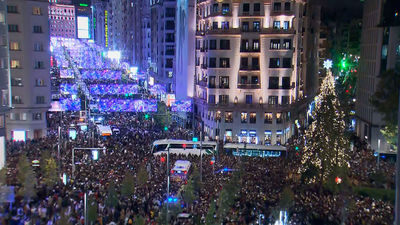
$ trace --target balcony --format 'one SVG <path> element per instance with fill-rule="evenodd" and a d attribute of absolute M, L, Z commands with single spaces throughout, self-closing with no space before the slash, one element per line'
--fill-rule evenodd
<path fill-rule="evenodd" d="M 219 85 L 219 89 L 229 89 L 229 85 Z"/>
<path fill-rule="evenodd" d="M 250 48 L 245 49 L 247 48 L 240 48 L 240 52 L 244 52 L 248 53 L 255 52 L 260 52 L 260 48 L 256 49 Z"/>
<path fill-rule="evenodd" d="M 203 87 L 207 87 L 208 83 L 207 81 L 203 80 L 199 80 L 197 83 L 198 85 Z"/>
<path fill-rule="evenodd" d="M 264 14 L 259 11 L 254 11 L 252 12 L 245 12 L 239 13 L 239 17 L 264 17 Z"/>
<path fill-rule="evenodd" d="M 295 29 L 292 28 L 288 29 L 269 28 L 262 28 L 260 32 L 262 34 L 294 34 L 296 33 Z"/>
<path fill-rule="evenodd" d="M 243 84 L 239 83 L 237 86 L 238 89 L 260 89 L 261 87 L 261 85 L 259 84 Z"/>
<path fill-rule="evenodd" d="M 270 16 L 279 16 L 283 15 L 288 16 L 294 16 L 295 14 L 293 10 L 286 11 L 282 10 L 275 10 L 277 11 L 272 11 L 270 14 Z"/>
<path fill-rule="evenodd" d="M 253 65 L 255 66 L 241 66 L 240 69 L 242 71 L 256 71 L 260 70 L 260 67 L 257 65 Z"/>
<path fill-rule="evenodd" d="M 210 35 L 228 35 L 232 34 L 230 35 L 240 34 L 241 32 L 239 28 L 230 28 L 228 29 L 212 29 L 205 32 L 205 34 Z"/>
<path fill-rule="evenodd" d="M 230 12 L 226 12 L 218 11 L 216 12 L 211 12 L 208 16 L 202 17 L 205 18 L 214 17 L 218 16 L 222 16 L 231 17 L 232 15 L 232 13 Z"/>
<path fill-rule="evenodd" d="M 207 69 L 208 68 L 207 64 L 201 64 L 201 68 L 203 69 Z"/>

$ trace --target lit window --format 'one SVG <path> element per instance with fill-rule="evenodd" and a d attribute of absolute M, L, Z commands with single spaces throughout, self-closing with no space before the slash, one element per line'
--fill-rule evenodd
<path fill-rule="evenodd" d="M 242 112 L 241 115 L 241 123 L 247 123 L 247 112 Z"/>
<path fill-rule="evenodd" d="M 20 61 L 18 60 L 11 60 L 11 64 L 10 62 L 11 66 L 12 69 L 17 69 L 21 68 L 20 63 Z"/>
<path fill-rule="evenodd" d="M 10 47 L 9 45 L 10 50 L 15 51 L 16 51 L 20 50 L 20 46 L 19 42 L 11 41 L 10 42 Z"/>
<path fill-rule="evenodd" d="M 33 7 L 33 13 L 32 11 L 33 15 L 42 15 L 41 8 L 39 7 Z"/>

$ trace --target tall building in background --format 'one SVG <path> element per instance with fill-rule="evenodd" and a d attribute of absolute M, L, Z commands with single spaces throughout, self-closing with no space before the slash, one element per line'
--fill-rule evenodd
<path fill-rule="evenodd" d="M 205 125 L 205 132 L 212 137 L 218 136 L 225 141 L 234 141 L 272 145 L 283 145 L 294 132 L 294 118 L 299 112 L 305 97 L 312 98 L 318 88 L 318 70 L 319 6 L 314 1 L 307 4 L 303 1 L 268 0 L 257 2 L 231 1 L 211 1 L 203 0 L 197 2 L 197 19 L 195 71 L 195 101 L 194 112 L 197 121 L 203 121 Z"/>
<path fill-rule="evenodd" d="M 5 166 L 6 156 L 6 116 L 9 111 L 11 107 L 11 101 L 10 96 L 11 92 L 10 81 L 9 56 L 8 34 L 8 30 L 6 18 L 7 12 L 7 5 L 5 0 L 0 0 L 0 39 L 1 43 L 0 48 L 0 170 Z"/>
<path fill-rule="evenodd" d="M 55 37 L 76 38 L 76 25 L 75 8 L 73 5 L 59 4 L 50 4 L 48 13 L 49 13 L 50 32 L 50 36 Z"/>
<path fill-rule="evenodd" d="M 357 135 L 369 142 L 373 150 L 381 152 L 388 152 L 390 148 L 380 131 L 385 125 L 381 115 L 374 108 L 370 102 L 371 96 L 375 93 L 379 80 L 379 74 L 389 69 L 400 68 L 400 2 L 396 0 L 365 0 L 364 5 L 361 44 L 361 54 L 357 84 L 356 114 L 357 116 Z"/>
<path fill-rule="evenodd" d="M 7 18 L 9 43 L 12 97 L 12 108 L 6 119 L 7 131 L 7 138 L 17 140 L 33 139 L 42 137 L 47 134 L 46 121 L 46 112 L 50 106 L 50 75 L 49 71 L 50 67 L 49 32 L 48 10 L 49 0 L 14 0 L 7 2 Z"/>
<path fill-rule="evenodd" d="M 177 1 L 173 0 L 150 0 L 151 34 L 151 48 L 150 79 L 154 79 L 154 83 L 160 83 L 166 86 L 167 93 L 174 94 L 176 89 L 175 82 L 177 78 L 176 69 L 176 50 L 178 46 L 175 45 L 177 27 L 176 26 L 176 13 Z"/>

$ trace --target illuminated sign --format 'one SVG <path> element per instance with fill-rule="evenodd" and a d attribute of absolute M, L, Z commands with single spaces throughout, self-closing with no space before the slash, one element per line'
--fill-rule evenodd
<path fill-rule="evenodd" d="M 88 4 L 80 3 L 80 6 L 84 7 L 88 7 Z"/>
<path fill-rule="evenodd" d="M 78 38 L 88 39 L 89 37 L 89 19 L 88 17 L 84 17 L 80 16 L 78 17 L 77 18 L 78 34 Z"/>
<path fill-rule="evenodd" d="M 108 47 L 108 12 L 109 11 L 105 10 L 105 47 Z"/>

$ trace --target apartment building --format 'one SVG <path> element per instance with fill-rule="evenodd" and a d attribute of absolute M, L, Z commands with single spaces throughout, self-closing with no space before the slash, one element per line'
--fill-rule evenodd
<path fill-rule="evenodd" d="M 72 5 L 55 4 L 51 4 L 49 7 L 49 11 L 48 12 L 49 16 L 50 30 L 50 36 L 55 37 L 76 38 L 76 26 L 75 7 Z"/>
<path fill-rule="evenodd" d="M 50 107 L 50 64 L 48 7 L 49 5 L 49 0 L 14 0 L 7 2 L 7 16 L 10 63 L 11 78 L 12 108 L 6 117 L 7 138 L 15 140 L 35 139 L 47 135 L 46 120 L 46 112 Z"/>
<path fill-rule="evenodd" d="M 226 0 L 220 1 L 202 0 L 197 3 L 195 74 L 195 99 L 194 112 L 197 121 L 204 121 L 206 135 L 213 137 L 218 137 L 226 141 L 233 141 L 271 145 L 282 145 L 294 132 L 294 121 L 304 103 L 307 98 L 312 98 L 318 88 L 318 63 L 319 13 L 320 7 L 306 4 L 306 1 L 270 0 L 236 1 Z M 315 40 L 315 49 L 310 47 Z M 314 58 L 316 61 L 307 61 Z"/>

